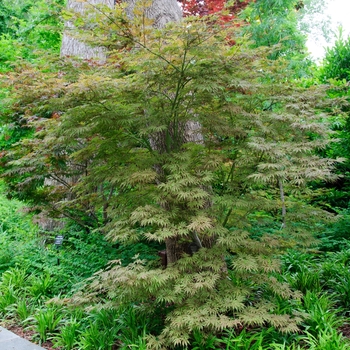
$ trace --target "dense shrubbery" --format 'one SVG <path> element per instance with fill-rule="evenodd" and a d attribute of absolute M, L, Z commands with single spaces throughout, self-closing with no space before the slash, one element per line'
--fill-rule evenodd
<path fill-rule="evenodd" d="M 16 1 L 2 0 L 0 3 L 0 72 L 9 70 L 16 61 L 23 59 L 29 59 L 38 58 L 40 50 L 59 51 L 62 25 L 59 15 L 65 0 L 52 0 L 48 1 L 38 0 L 26 0 Z"/>
<path fill-rule="evenodd" d="M 105 241 L 101 234 L 87 233 L 75 226 L 67 226 L 64 230 L 65 240 L 61 250 L 56 250 L 53 245 L 53 236 L 39 231 L 32 223 L 31 217 L 24 213 L 23 204 L 0 196 L 0 203 L 2 210 L 0 214 L 1 227 L 0 236 L 1 253 L 0 302 L 0 319 L 33 329 L 36 335 L 33 340 L 40 342 L 49 340 L 58 347 L 69 350 L 74 349 L 107 350 L 118 344 L 118 349 L 146 349 L 146 335 L 158 335 L 162 330 L 165 317 L 171 309 L 170 305 L 150 309 L 151 304 L 134 303 L 117 306 L 110 304 L 100 304 L 76 305 L 67 299 L 79 287 L 79 283 L 107 264 L 107 260 L 122 259 L 126 263 L 133 261 L 130 250 L 124 250 L 122 246 L 113 246 Z M 307 314 L 300 325 L 302 332 L 298 334 L 283 334 L 273 327 L 257 326 L 246 329 L 236 329 L 219 333 L 205 334 L 194 331 L 190 349 L 194 350 L 207 349 L 248 350 L 317 349 L 322 350 L 347 349 L 348 345 L 338 332 L 338 328 L 342 325 L 350 307 L 350 284 L 348 276 L 348 270 L 350 263 L 350 245 L 335 253 L 321 253 L 317 255 L 290 250 L 283 258 L 283 274 L 275 276 L 282 282 L 288 282 L 292 287 L 305 293 L 303 299 L 291 303 L 274 296 L 267 290 L 260 290 L 259 293 L 268 293 L 268 297 L 273 300 L 281 314 L 292 313 Z M 147 245 L 140 243 L 133 246 L 133 253 L 144 259 L 158 263 L 156 252 L 159 247 L 151 248 Z M 260 224 L 255 221 L 256 230 Z M 270 225 L 263 229 L 270 230 Z M 60 265 L 56 264 L 60 258 Z"/>
<path fill-rule="evenodd" d="M 332 99 L 335 107 L 332 112 L 331 125 L 333 135 L 332 137 L 338 141 L 322 151 L 323 154 L 330 158 L 343 157 L 343 162 L 336 166 L 336 173 L 340 175 L 337 181 L 329 183 L 317 183 L 312 186 L 313 190 L 318 189 L 315 196 L 315 202 L 327 209 L 342 214 L 349 210 L 350 198 L 350 132 L 349 108 L 350 94 L 349 86 L 350 76 L 350 38 L 344 38 L 341 31 L 334 46 L 327 49 L 322 65 L 318 69 L 313 80 L 328 85 L 328 97 Z M 341 99 L 344 103 L 338 103 Z M 340 225 L 338 228 L 343 231 Z"/>
<path fill-rule="evenodd" d="M 157 258 L 157 251 L 161 247 L 154 247 L 141 243 L 135 245 L 130 249 L 125 249 L 125 246 L 108 243 L 100 233 L 87 232 L 75 225 L 71 225 L 58 232 L 48 232 L 40 231 L 37 226 L 32 223 L 32 217 L 25 214 L 25 208 L 23 204 L 14 200 L 9 200 L 0 195 L 0 244 L 1 248 L 0 263 L 0 274 L 11 268 L 20 267 L 25 273 L 33 275 L 40 274 L 44 278 L 49 275 L 51 281 L 50 289 L 52 295 L 65 294 L 71 290 L 73 285 L 80 282 L 89 277 L 95 272 L 105 267 L 110 260 L 122 259 L 125 264 L 132 262 L 135 256 L 152 261 Z M 53 242 L 56 234 L 64 235 L 63 248 L 57 249 Z"/>
<path fill-rule="evenodd" d="M 108 309 L 98 310 L 87 312 L 82 308 L 55 304 L 49 300 L 55 296 L 66 297 L 70 295 L 78 288 L 80 283 L 97 271 L 105 267 L 110 260 L 122 259 L 125 264 L 132 262 L 135 256 L 152 261 L 157 259 L 157 247 L 153 248 L 142 243 L 136 244 L 130 249 L 125 250 L 123 246 L 107 243 L 103 236 L 97 233 L 89 233 L 76 226 L 69 226 L 57 233 L 65 235 L 63 247 L 57 250 L 53 243 L 55 233 L 41 232 L 32 222 L 32 217 L 25 213 L 25 208 L 23 204 L 14 200 L 8 200 L 0 193 L 0 244 L 1 248 L 0 263 L 0 319 L 31 327 L 37 332 L 40 341 L 44 341 L 50 338 L 57 344 L 67 349 L 71 349 L 72 344 L 77 345 L 79 349 L 109 349 L 115 342 L 117 338 L 126 343 L 144 342 L 142 336 L 146 329 L 146 324 L 149 329 L 155 326 L 161 319 L 150 320 L 150 313 L 137 315 L 134 311 L 140 308 L 136 306 L 124 306 L 119 310 Z M 119 317 L 119 323 L 114 326 L 113 322 Z"/>

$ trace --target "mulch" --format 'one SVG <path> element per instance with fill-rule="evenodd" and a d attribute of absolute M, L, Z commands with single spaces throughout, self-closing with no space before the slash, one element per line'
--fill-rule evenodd
<path fill-rule="evenodd" d="M 339 328 L 340 334 L 341 332 L 343 336 L 347 338 L 350 338 L 350 324 L 345 324 Z"/>
<path fill-rule="evenodd" d="M 35 340 L 34 335 L 37 334 L 33 331 L 28 329 L 24 329 L 23 327 L 12 324 L 6 324 L 6 329 L 21 337 L 42 347 L 47 350 L 58 350 L 58 348 L 54 348 L 52 342 L 48 341 L 41 343 L 41 344 L 36 341 Z"/>

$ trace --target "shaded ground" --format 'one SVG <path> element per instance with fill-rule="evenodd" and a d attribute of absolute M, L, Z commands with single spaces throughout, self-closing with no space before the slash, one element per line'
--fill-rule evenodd
<path fill-rule="evenodd" d="M 6 329 L 27 340 L 37 344 L 47 350 L 56 350 L 59 348 L 53 348 L 53 346 L 52 342 L 48 341 L 45 342 L 40 344 L 35 340 L 36 339 L 32 337 L 36 334 L 35 333 L 34 331 L 24 329 L 23 327 L 9 324 L 7 326 L 6 324 Z"/>
<path fill-rule="evenodd" d="M 350 339 L 350 325 L 348 324 L 344 324 L 346 325 L 341 326 L 339 329 L 343 336 Z"/>

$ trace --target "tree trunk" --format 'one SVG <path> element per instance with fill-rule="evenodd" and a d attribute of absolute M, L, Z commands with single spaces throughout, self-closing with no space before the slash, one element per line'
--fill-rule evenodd
<path fill-rule="evenodd" d="M 74 37 L 74 26 L 70 21 L 66 21 L 62 41 L 60 53 L 61 57 L 66 56 L 73 56 L 85 59 L 95 59 L 101 63 L 105 62 L 106 58 L 106 53 L 104 49 L 99 47 L 92 47 Z M 68 0 L 67 6 L 67 10 L 79 12 L 83 12 L 87 5 L 91 4 L 92 5 L 104 4 L 111 8 L 115 5 L 115 0 L 89 0 L 87 3 L 70 0 Z M 43 230 L 50 231 L 63 228 L 64 224 L 61 220 L 59 221 L 50 218 L 47 213 L 43 213 L 38 217 L 37 221 L 39 225 Z M 57 180 L 53 176 L 45 179 L 44 186 L 56 186 L 54 187 L 62 186 L 62 182 Z M 75 176 L 73 177 L 61 179 L 66 183 L 69 192 L 69 187 L 79 180 L 79 176 Z"/>
<path fill-rule="evenodd" d="M 90 59 L 94 58 L 103 63 L 106 59 L 106 54 L 103 48 L 97 47 L 92 47 L 81 41 L 80 41 L 73 36 L 74 28 L 73 24 L 68 20 L 65 24 L 65 30 L 63 34 L 60 54 L 63 56 L 75 56 L 84 59 Z M 67 10 L 77 12 L 83 12 L 88 4 L 94 5 L 103 4 L 108 6 L 111 8 L 114 6 L 115 2 L 114 0 L 89 0 L 87 3 L 68 0 L 67 6 Z"/>
<path fill-rule="evenodd" d="M 182 16 L 182 11 L 179 6 L 176 0 L 153 0 L 151 6 L 145 8 L 145 17 L 153 20 L 153 26 L 156 28 L 161 28 L 165 26 L 169 22 L 176 22 L 181 20 Z M 137 0 L 125 0 L 124 2 L 128 4 L 126 8 L 126 12 L 129 18 L 133 18 L 134 17 L 133 13 Z"/>

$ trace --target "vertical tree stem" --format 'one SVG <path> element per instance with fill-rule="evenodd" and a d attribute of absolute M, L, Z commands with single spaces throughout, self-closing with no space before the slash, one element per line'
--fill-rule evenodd
<path fill-rule="evenodd" d="M 284 190 L 283 183 L 281 179 L 279 179 L 278 182 L 280 193 L 280 197 L 282 204 L 282 222 L 281 229 L 285 228 L 286 226 L 286 208 L 285 201 Z"/>

